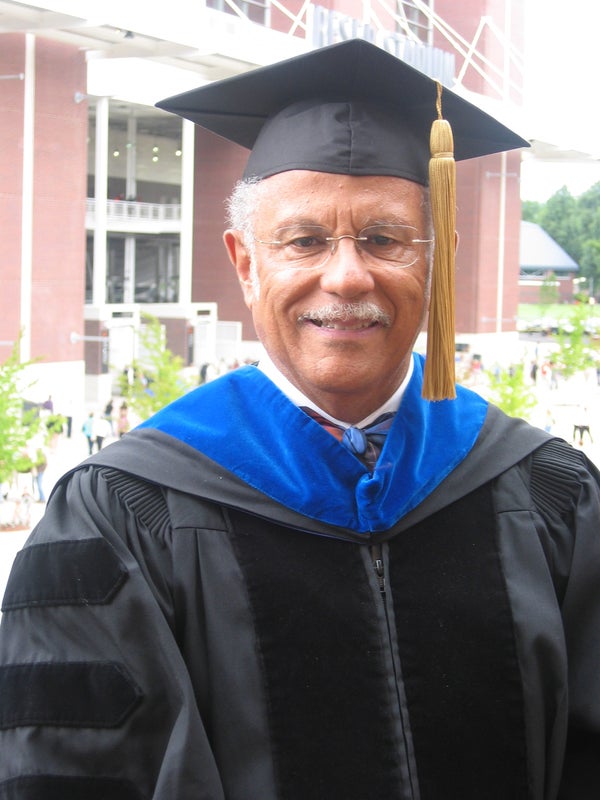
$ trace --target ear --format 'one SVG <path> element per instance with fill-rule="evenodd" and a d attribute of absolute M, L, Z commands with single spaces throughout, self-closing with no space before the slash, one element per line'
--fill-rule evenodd
<path fill-rule="evenodd" d="M 242 235 L 238 230 L 228 229 L 223 233 L 223 239 L 230 261 L 234 265 L 247 307 L 251 310 L 254 297 L 254 288 L 251 273 L 251 259 L 243 241 Z"/>

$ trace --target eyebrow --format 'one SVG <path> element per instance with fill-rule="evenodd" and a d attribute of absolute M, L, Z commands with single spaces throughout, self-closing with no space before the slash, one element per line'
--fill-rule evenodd
<path fill-rule="evenodd" d="M 359 231 L 369 227 L 390 225 L 394 225 L 408 227 L 418 230 L 420 225 L 408 221 L 404 219 L 392 218 L 368 218 L 355 227 Z M 336 229 L 320 222 L 316 222 L 313 218 L 302 218 L 295 219 L 285 220 L 277 224 L 277 226 L 272 229 L 276 231 L 289 228 L 315 227 L 330 232 Z"/>

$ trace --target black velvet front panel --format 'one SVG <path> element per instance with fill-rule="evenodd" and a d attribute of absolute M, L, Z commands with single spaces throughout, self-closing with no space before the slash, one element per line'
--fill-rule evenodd
<path fill-rule="evenodd" d="M 408 700 L 422 800 L 516 800 L 529 797 L 527 785 L 523 702 L 510 608 L 496 545 L 491 489 L 487 485 L 395 538 L 390 544 L 390 569 L 400 653 Z"/>
<path fill-rule="evenodd" d="M 410 796 L 402 791 L 400 774 L 405 758 L 394 729 L 395 695 L 384 653 L 388 646 L 376 613 L 375 602 L 367 581 L 358 546 L 309 534 L 293 532 L 240 514 L 231 514 L 236 535 L 233 542 L 247 585 L 265 676 L 269 718 L 280 797 L 289 800 L 367 800 L 374 797 L 389 800 Z"/>

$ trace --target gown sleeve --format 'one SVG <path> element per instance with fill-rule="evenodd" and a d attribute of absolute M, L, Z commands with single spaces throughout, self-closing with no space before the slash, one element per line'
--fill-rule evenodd
<path fill-rule="evenodd" d="M 556 440 L 540 450 L 534 459 L 530 489 L 535 503 L 545 523 L 545 533 L 542 539 L 554 577 L 557 597 L 561 608 L 566 653 L 568 718 L 565 756 L 558 796 L 559 800 L 591 800 L 600 797 L 600 472 L 581 453 L 565 443 Z"/>
<path fill-rule="evenodd" d="M 115 501 L 115 494 L 101 469 L 83 468 L 56 486 L 43 518 L 15 560 L 4 597 L 0 641 L 0 798 L 17 800 L 35 797 L 137 799 L 171 800 L 177 797 L 225 797 L 206 731 L 196 703 L 192 684 L 175 637 L 168 575 L 171 543 L 169 525 L 161 490 L 151 486 L 136 504 L 139 512 Z"/>
<path fill-rule="evenodd" d="M 600 506 L 599 493 L 600 476 L 592 466 L 591 474 L 582 476 L 578 500 L 573 511 L 574 545 L 569 576 L 566 586 L 562 608 L 568 660 L 569 720 L 565 762 L 559 800 L 593 800 L 600 797 Z"/>

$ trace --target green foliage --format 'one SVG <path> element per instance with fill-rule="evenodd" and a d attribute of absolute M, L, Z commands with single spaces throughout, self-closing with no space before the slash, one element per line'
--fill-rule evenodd
<path fill-rule="evenodd" d="M 585 240 L 582 246 L 582 253 L 580 263 L 583 276 L 587 278 L 586 293 L 588 297 L 594 295 L 594 289 L 597 293 L 600 289 L 600 237 L 597 239 L 589 239 Z"/>
<path fill-rule="evenodd" d="M 523 364 L 518 364 L 506 370 L 501 370 L 498 374 L 490 376 L 490 388 L 491 392 L 490 399 L 508 415 L 514 417 L 527 418 L 527 414 L 536 406 L 537 401 L 532 389 L 525 381 Z"/>
<path fill-rule="evenodd" d="M 586 324 L 588 313 L 588 306 L 575 306 L 570 318 L 570 322 L 574 329 L 570 332 L 560 331 L 558 335 L 559 348 L 555 356 L 556 362 L 563 377 L 568 378 L 579 372 L 595 365 L 598 361 L 598 355 L 591 346 L 584 329 Z"/>
<path fill-rule="evenodd" d="M 539 224 L 539 215 L 544 206 L 542 203 L 535 201 L 530 201 L 524 200 L 522 203 L 522 219 L 525 221 Z"/>
<path fill-rule="evenodd" d="M 577 261 L 579 260 L 579 223 L 578 202 L 564 186 L 548 200 L 540 211 L 538 217 L 538 222 L 551 237 Z"/>
<path fill-rule="evenodd" d="M 31 458 L 25 453 L 16 456 L 13 467 L 15 472 L 24 474 L 32 471 L 34 464 Z"/>
<path fill-rule="evenodd" d="M 38 429 L 40 422 L 36 409 L 25 411 L 23 404 L 23 392 L 32 385 L 24 386 L 25 372 L 31 362 L 21 363 L 19 356 L 19 343 L 16 343 L 9 357 L 0 367 L 0 481 L 8 481 L 16 470 L 29 471 L 32 465 L 30 459 L 28 470 L 24 458 L 24 452 L 30 439 Z"/>
<path fill-rule="evenodd" d="M 132 364 L 134 381 L 130 384 L 126 375 L 121 375 L 119 379 L 121 394 L 133 412 L 143 420 L 148 418 L 169 403 L 183 395 L 192 388 L 192 384 L 183 378 L 183 360 L 174 354 L 165 346 L 163 329 L 158 319 L 145 315 L 143 326 L 140 331 L 140 341 L 142 356 Z"/>
<path fill-rule="evenodd" d="M 48 435 L 50 439 L 54 434 L 58 434 L 62 433 L 67 422 L 67 418 L 59 414 L 51 414 L 44 420 Z"/>

